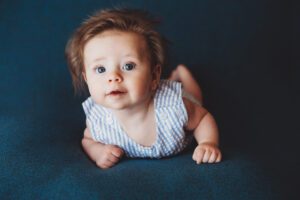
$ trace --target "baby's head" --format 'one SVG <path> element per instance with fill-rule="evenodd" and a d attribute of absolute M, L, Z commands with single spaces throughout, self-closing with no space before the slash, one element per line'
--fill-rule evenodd
<path fill-rule="evenodd" d="M 113 68 L 119 66 L 121 76 L 127 76 L 127 72 L 132 71 L 132 68 L 143 66 L 149 68 L 147 72 L 151 80 L 151 88 L 155 90 L 160 79 L 161 69 L 165 64 L 165 50 L 166 44 L 164 38 L 154 29 L 158 22 L 152 19 L 148 13 L 139 10 L 121 9 L 111 9 L 100 11 L 85 21 L 75 32 L 68 42 L 66 49 L 66 55 L 72 78 L 74 88 L 76 93 L 85 90 L 87 84 L 91 97 L 97 88 L 96 84 L 101 84 L 104 88 L 106 83 L 103 74 L 114 73 L 120 73 Z M 102 83 L 99 79 L 100 75 L 103 76 Z"/>

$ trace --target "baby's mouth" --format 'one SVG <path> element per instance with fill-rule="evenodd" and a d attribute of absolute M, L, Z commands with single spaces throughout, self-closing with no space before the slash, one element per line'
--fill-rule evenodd
<path fill-rule="evenodd" d="M 110 92 L 106 95 L 111 96 L 116 96 L 121 95 L 127 93 L 122 91 L 116 90 Z"/>

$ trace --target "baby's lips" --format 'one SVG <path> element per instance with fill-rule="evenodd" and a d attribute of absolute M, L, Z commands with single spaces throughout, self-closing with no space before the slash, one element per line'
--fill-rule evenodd
<path fill-rule="evenodd" d="M 110 92 L 106 95 L 112 95 L 122 94 L 126 93 L 120 90 L 114 90 Z"/>
<path fill-rule="evenodd" d="M 110 92 L 110 94 L 122 94 L 124 92 L 118 91 L 114 91 Z"/>

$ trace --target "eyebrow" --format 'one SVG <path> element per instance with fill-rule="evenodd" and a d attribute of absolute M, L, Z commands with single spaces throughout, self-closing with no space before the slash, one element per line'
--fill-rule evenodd
<path fill-rule="evenodd" d="M 88 66 L 92 67 L 92 65 L 93 65 L 97 62 L 105 59 L 105 57 L 99 57 L 93 60 L 89 63 L 88 62 Z"/>
<path fill-rule="evenodd" d="M 126 54 L 122 57 L 129 57 L 141 59 L 142 55 L 139 53 L 136 55 L 129 53 L 127 54 Z M 90 62 L 89 66 L 90 66 L 96 63 L 97 62 L 105 59 L 105 57 L 99 57 Z"/>
<path fill-rule="evenodd" d="M 124 55 L 124 57 L 128 57 L 135 58 L 141 60 L 143 57 L 143 53 L 138 52 L 137 54 L 133 54 L 129 53 Z"/>
<path fill-rule="evenodd" d="M 140 55 L 139 54 L 135 55 L 130 53 L 126 54 L 122 57 L 139 57 Z"/>
<path fill-rule="evenodd" d="M 99 57 L 95 59 L 90 63 L 98 62 L 96 61 L 104 60 L 106 58 L 104 57 Z"/>

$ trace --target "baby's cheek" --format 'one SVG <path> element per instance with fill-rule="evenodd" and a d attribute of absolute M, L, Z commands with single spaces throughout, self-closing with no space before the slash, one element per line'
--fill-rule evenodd
<path fill-rule="evenodd" d="M 89 87 L 89 91 L 92 98 L 95 103 L 100 104 L 102 103 L 103 99 L 102 90 L 97 87 Z"/>
<path fill-rule="evenodd" d="M 139 82 L 139 87 L 136 88 L 136 94 L 141 97 L 147 97 L 149 96 L 151 91 L 150 86 L 150 84 L 140 83 Z"/>

